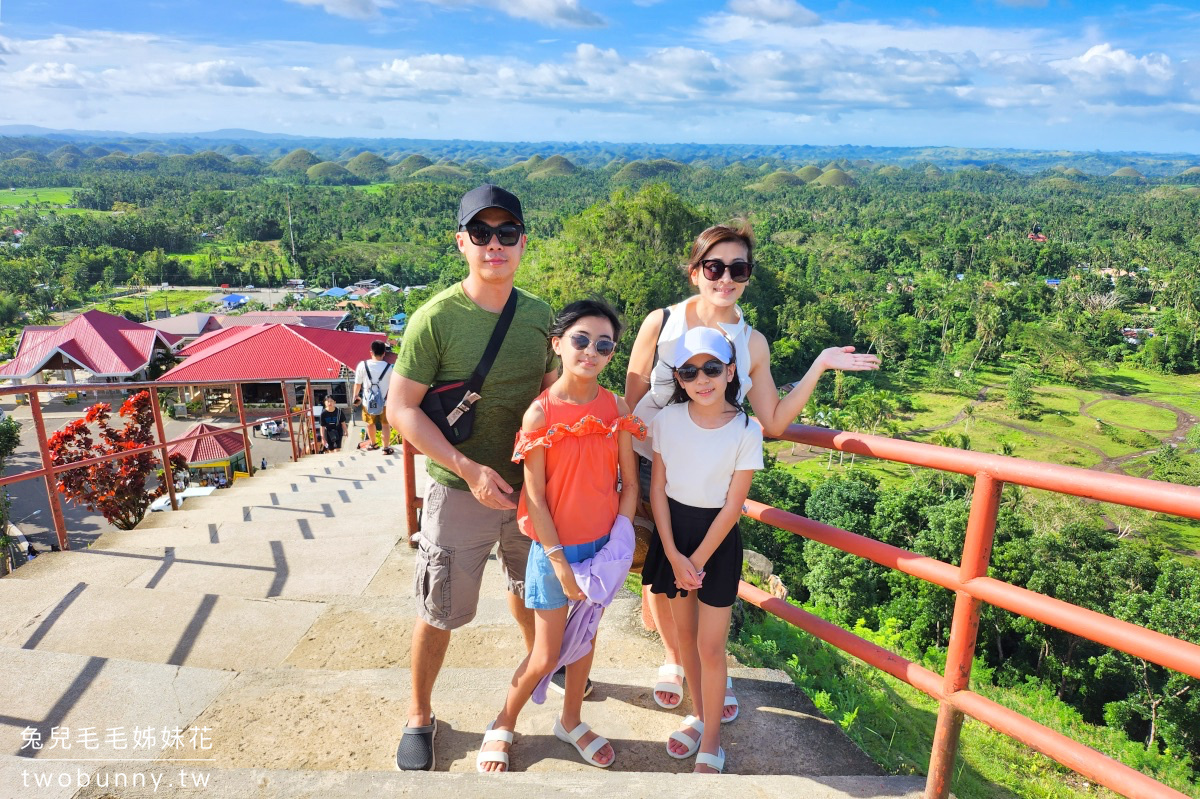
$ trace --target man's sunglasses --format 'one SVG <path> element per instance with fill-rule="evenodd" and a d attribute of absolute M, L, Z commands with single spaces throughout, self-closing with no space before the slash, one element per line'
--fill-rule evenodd
<path fill-rule="evenodd" d="M 524 232 L 523 226 L 517 223 L 507 222 L 495 227 L 482 222 L 472 221 L 463 227 L 473 244 L 477 246 L 486 246 L 491 240 L 493 235 L 497 236 L 501 245 L 506 246 L 516 245 Z"/>
<path fill-rule="evenodd" d="M 699 262 L 699 266 L 707 280 L 716 281 L 722 278 L 727 269 L 733 282 L 742 283 L 748 282 L 754 266 L 751 262 L 740 260 L 727 264 L 718 259 L 707 259 Z"/>
<path fill-rule="evenodd" d="M 614 341 L 607 339 L 598 339 L 594 341 L 596 351 L 601 357 L 606 357 L 614 352 L 616 345 Z M 575 350 L 582 351 L 586 350 L 593 342 L 588 336 L 582 333 L 577 333 L 570 336 L 569 340 Z"/>
<path fill-rule="evenodd" d="M 684 383 L 689 383 L 695 380 L 701 371 L 709 378 L 715 379 L 725 372 L 727 365 L 718 360 L 714 359 L 708 361 L 699 367 L 692 364 L 685 364 L 675 368 L 675 373 L 679 380 Z"/>

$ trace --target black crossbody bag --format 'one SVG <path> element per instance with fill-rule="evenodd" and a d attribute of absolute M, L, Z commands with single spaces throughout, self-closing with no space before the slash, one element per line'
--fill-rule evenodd
<path fill-rule="evenodd" d="M 480 391 L 487 375 L 495 360 L 515 313 L 517 301 L 517 290 L 513 288 L 496 324 L 480 362 L 467 380 L 441 383 L 432 385 L 421 400 L 420 408 L 434 423 L 450 444 L 457 445 L 467 440 L 472 433 L 475 410 L 474 404 L 481 398 Z"/>

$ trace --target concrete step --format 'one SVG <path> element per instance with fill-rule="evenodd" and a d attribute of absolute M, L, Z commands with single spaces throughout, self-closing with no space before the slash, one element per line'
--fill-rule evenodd
<path fill-rule="evenodd" d="M 286 659 L 326 606 L 319 603 L 282 600 L 264 601 L 225 596 L 144 589 L 117 588 L 81 583 L 64 591 L 63 585 L 41 590 L 43 607 L 0 639 L 0 647 L 72 653 L 110 659 L 233 670 L 273 667 Z"/>
<path fill-rule="evenodd" d="M 212 729 L 212 767 L 354 771 L 390 769 L 405 720 L 409 693 L 408 669 L 344 671 L 270 669 L 242 672 L 191 724 Z M 722 744 L 728 754 L 728 773 L 818 776 L 879 775 L 878 767 L 842 735 L 837 725 L 821 716 L 783 673 L 758 669 L 735 669 L 732 673 L 744 715 L 722 729 Z M 683 711 L 665 712 L 651 701 L 652 671 L 595 668 L 592 675 L 596 688 L 584 706 L 584 719 L 613 742 L 617 755 L 614 771 L 688 772 L 693 763 L 670 758 L 665 751 L 666 738 L 681 722 Z M 502 705 L 520 651 L 514 651 L 507 662 L 492 669 L 443 669 L 434 692 L 434 707 L 439 719 L 436 768 L 441 771 L 472 772 L 484 729 Z M 550 733 L 562 701 L 552 694 L 543 706 L 528 704 L 519 721 L 513 759 L 514 770 L 544 772 L 591 772 L 574 751 Z"/>
<path fill-rule="evenodd" d="M 80 583 L 118 587 L 145 588 L 251 598 L 281 597 L 298 598 L 360 596 L 397 545 L 394 536 L 369 536 L 338 539 L 290 541 L 271 541 L 159 548 L 119 547 L 48 553 L 13 573 L 12 578 L 20 581 L 41 580 L 72 587 Z M 400 544 L 407 553 L 400 562 L 412 560 L 406 543 Z"/>
<path fill-rule="evenodd" d="M 140 547 L 191 546 L 206 544 L 256 542 L 271 540 L 299 540 L 355 537 L 376 535 L 394 536 L 397 541 L 407 535 L 403 515 L 390 511 L 365 523 L 348 525 L 342 518 L 318 516 L 295 518 L 267 525 L 257 522 L 228 521 L 192 526 L 169 526 L 146 528 L 139 526 L 136 530 L 106 532 L 91 545 L 94 550 L 126 546 Z"/>
<path fill-rule="evenodd" d="M 486 796 L 496 799 L 526 799 L 531 796 L 555 797 L 618 796 L 628 799 L 706 799 L 718 791 L 735 790 L 740 797 L 803 797 L 807 799 L 919 799 L 925 780 L 914 777 L 869 777 L 843 776 L 814 778 L 772 775 L 743 775 L 725 778 L 710 778 L 699 775 L 601 771 L 563 774 L 515 772 L 500 779 L 490 775 L 384 771 L 340 772 L 256 769 L 214 769 L 193 763 L 180 782 L 180 768 L 141 763 L 113 763 L 83 768 L 87 785 L 79 790 L 75 785 L 82 781 L 70 767 L 59 770 L 39 768 L 22 758 L 0 758 L 0 786 L 21 785 L 22 772 L 43 775 L 69 774 L 75 781 L 69 789 L 36 789 L 36 796 L 51 799 L 112 799 L 118 778 L 125 781 L 119 787 L 121 799 L 160 799 L 164 797 L 192 799 L 288 799 L 316 797 L 323 799 L 381 799 L 385 797 Z M 131 774 L 140 774 L 142 783 L 135 787 L 127 786 Z M 207 782 L 201 788 L 194 785 L 196 778 Z"/>
<path fill-rule="evenodd" d="M 403 488 L 395 481 L 353 481 L 337 486 L 321 485 L 306 489 L 292 490 L 288 487 L 264 486 L 254 493 L 247 492 L 236 494 L 229 492 L 187 499 L 178 513 L 195 513 L 231 507 L 310 507 L 328 504 L 336 509 L 355 503 L 373 503 L 376 510 L 382 511 L 394 508 L 397 504 L 397 493 Z"/>

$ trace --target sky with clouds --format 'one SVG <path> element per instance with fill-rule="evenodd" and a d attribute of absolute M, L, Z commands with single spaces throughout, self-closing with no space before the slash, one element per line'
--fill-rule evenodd
<path fill-rule="evenodd" d="M 795 0 L 236 0 L 0 0 L 0 124 L 147 132 L 205 131 L 228 128 L 323 136 L 733 143 L 928 145 L 1090 150 L 1200 151 L 1200 13 L 1194 3 L 1133 5 L 1102 0 L 975 0 L 905 3 L 874 0 L 799 3 Z"/>

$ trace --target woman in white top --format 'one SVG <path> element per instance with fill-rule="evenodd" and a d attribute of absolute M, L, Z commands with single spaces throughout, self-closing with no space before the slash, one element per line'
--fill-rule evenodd
<path fill-rule="evenodd" d="M 668 401 L 674 389 L 672 362 L 678 341 L 688 329 L 700 326 L 720 329 L 733 344 L 741 400 L 748 401 L 767 436 L 779 436 L 802 411 L 822 374 L 827 370 L 860 371 L 878 369 L 879 357 L 871 354 L 856 354 L 853 346 L 828 348 L 819 354 L 806 374 L 785 397 L 780 397 L 770 370 L 770 347 L 764 335 L 748 326 L 737 304 L 752 274 L 754 240 L 748 222 L 736 227 L 721 225 L 708 228 L 696 238 L 684 269 L 697 294 L 676 305 L 651 312 L 641 325 L 630 356 L 625 388 L 626 401 L 647 425 Z M 653 626 L 659 631 L 665 650 L 665 665 L 660 669 L 653 699 L 669 710 L 681 704 L 683 676 L 676 633 L 668 598 L 663 594 L 644 592 Z M 653 456 L 653 443 L 648 435 L 646 441 L 634 443 L 641 460 L 643 482 L 649 483 L 649 463 Z M 729 686 L 721 722 L 728 723 L 737 718 L 738 706 Z M 649 496 L 648 485 L 643 487 L 642 496 Z"/>

